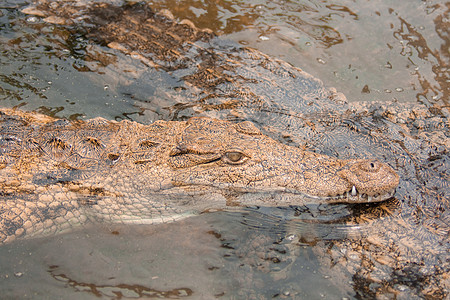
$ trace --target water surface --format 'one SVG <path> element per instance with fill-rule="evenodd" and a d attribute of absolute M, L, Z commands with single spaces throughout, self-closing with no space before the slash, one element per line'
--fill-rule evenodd
<path fill-rule="evenodd" d="M 287 298 L 300 299 L 354 299 L 397 296 L 419 298 L 424 295 L 422 286 L 448 272 L 448 259 L 443 254 L 448 247 L 448 219 L 444 198 L 440 207 L 432 200 L 445 195 L 445 187 L 427 187 L 426 175 L 442 174 L 436 152 L 444 158 L 449 152 L 431 149 L 429 168 L 422 172 L 414 159 L 397 162 L 402 175 L 402 185 L 396 199 L 382 204 L 356 207 L 343 205 L 278 208 L 255 208 L 205 214 L 170 224 L 130 227 L 91 225 L 59 236 L 21 241 L 0 248 L 0 285 L 4 298 L 41 299 L 130 299 L 144 297 L 208 299 L 214 298 L 255 299 Z M 424 104 L 428 107 L 448 105 L 448 61 L 449 57 L 448 20 L 448 4 L 436 1 L 176 1 L 149 1 L 156 10 L 166 8 L 179 20 L 187 18 L 199 27 L 211 29 L 223 38 L 258 49 L 304 70 L 344 93 L 350 102 L 380 100 Z M 104 117 L 110 119 L 128 119 L 149 123 L 157 119 L 167 119 L 177 103 L 167 91 L 180 85 L 169 74 L 144 67 L 140 61 L 89 41 L 63 27 L 45 23 L 40 18 L 19 13 L 27 2 L 0 1 L 0 99 L 2 107 L 19 107 L 61 117 L 76 118 Z M 389 259 L 370 247 L 383 247 L 386 236 L 394 256 L 414 253 L 417 241 L 430 248 L 430 254 L 408 262 L 408 268 L 389 270 Z M 343 148 L 334 148 L 325 142 L 317 143 L 317 151 L 329 151 L 348 158 L 350 154 Z M 375 264 L 374 273 L 367 275 L 351 269 L 356 264 Z M 411 231 L 410 239 L 387 229 L 394 222 Z M 406 149 L 421 149 L 420 139 L 413 137 L 410 145 L 400 145 Z M 385 228 L 377 237 L 370 228 Z M 177 117 L 182 119 L 196 113 L 191 111 Z M 354 240 L 350 247 L 338 246 L 350 240 Z M 262 121 L 261 127 L 271 127 L 270 121 Z M 121 75 L 123 66 L 132 71 Z M 368 260 L 358 261 L 361 252 Z"/>
<path fill-rule="evenodd" d="M 257 48 L 268 54 L 285 60 L 322 80 L 328 86 L 335 87 L 346 95 L 349 101 L 393 100 L 444 105 L 448 105 L 449 78 L 448 5 L 439 1 L 327 1 L 222 1 L 218 3 L 214 1 L 168 1 L 149 2 L 156 10 L 169 9 L 178 20 L 188 19 L 201 28 L 210 28 L 216 33 L 241 44 Z M 119 88 L 128 84 L 129 77 L 119 78 L 108 70 L 108 61 L 100 63 L 83 56 L 87 41 L 81 36 L 68 35 L 58 27 L 45 25 L 37 18 L 20 16 L 18 9 L 27 3 L 2 1 L 2 19 L 1 94 L 3 106 L 24 106 L 28 109 L 35 109 L 41 106 L 54 113 L 65 110 L 60 116 L 77 116 L 81 114 L 93 118 L 96 113 L 109 118 L 124 115 L 136 119 L 132 114 L 147 108 L 131 99 L 129 91 Z M 167 83 L 170 79 L 152 71 L 146 76 L 146 81 L 134 84 L 133 93 L 152 94 L 163 100 L 164 96 L 150 86 L 158 84 L 158 80 Z M 84 73 L 87 69 L 100 71 L 101 75 Z M 138 68 L 139 63 L 131 59 L 127 63 Z M 39 32 L 41 28 L 52 36 L 44 36 Z M 114 61 L 114 54 L 102 59 Z M 161 100 L 161 107 L 166 104 Z"/>

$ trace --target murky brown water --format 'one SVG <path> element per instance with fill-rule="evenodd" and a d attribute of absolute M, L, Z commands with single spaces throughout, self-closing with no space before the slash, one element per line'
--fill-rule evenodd
<path fill-rule="evenodd" d="M 100 226 L 44 239 L 21 241 L 0 248 L 0 285 L 6 298 L 35 299 L 137 299 L 145 298 L 194 299 L 270 299 L 284 294 L 307 299 L 317 299 L 323 296 L 328 299 L 339 299 L 347 293 L 336 288 L 331 278 L 321 271 L 311 247 L 307 244 L 292 243 L 292 239 L 287 239 L 283 221 L 270 217 L 249 211 L 245 213 L 227 213 L 205 214 L 175 223 L 152 226 L 142 226 L 112 227 Z M 314 232 L 314 225 L 304 227 L 304 233 L 313 240 L 317 237 Z M 291 251 L 295 252 L 301 259 L 294 257 Z M 327 237 L 326 232 L 320 239 Z"/>
<path fill-rule="evenodd" d="M 448 102 L 450 85 L 449 78 L 449 3 L 442 1 L 367 1 L 361 0 L 327 1 L 170 1 L 153 1 L 155 7 L 168 9 L 179 19 L 189 19 L 199 26 L 209 28 L 226 37 L 287 61 L 324 81 L 326 85 L 335 87 L 346 95 L 349 101 L 390 100 L 394 99 L 411 102 Z"/>
<path fill-rule="evenodd" d="M 198 27 L 210 28 L 220 35 L 287 61 L 324 81 L 325 85 L 335 87 L 346 95 L 349 101 L 393 100 L 431 104 L 448 105 L 449 89 L 449 62 L 448 3 L 437 1 L 314 1 L 169 1 L 148 2 L 156 9 L 168 9 L 180 20 L 186 18 L 193 21 Z M 82 36 L 67 38 L 66 33 L 50 28 L 45 30 L 55 36 L 50 40 L 29 28 L 21 33 L 22 22 L 14 20 L 11 14 L 18 5 L 14 2 L 3 1 L 3 30 L 2 43 L 9 44 L 10 49 L 5 49 L 0 59 L 2 74 L 0 98 L 3 106 L 25 105 L 25 109 L 34 109 L 43 105 L 53 111 L 65 110 L 64 116 L 75 116 L 81 114 L 91 117 L 101 115 L 108 118 L 131 112 L 134 101 L 119 91 L 107 89 L 117 84 L 125 84 L 114 73 L 110 78 L 108 69 L 103 70 L 103 76 L 86 76 L 83 55 L 86 42 Z M 153 92 L 146 81 L 134 86 L 135 92 L 140 89 L 145 96 Z M 26 20 L 32 26 L 36 19 L 31 17 Z M 137 61 L 130 60 L 127 64 L 138 65 Z M 168 82 L 168 78 L 163 77 L 156 80 Z M 147 78 L 162 76 L 151 73 Z M 83 93 L 79 92 L 81 86 L 85 89 Z M 43 27 L 38 23 L 35 27 Z"/>
<path fill-rule="evenodd" d="M 285 298 L 302 299 L 355 299 L 373 296 L 355 274 L 343 274 L 337 279 L 329 266 L 320 261 L 320 257 L 357 257 L 350 253 L 328 247 L 327 241 L 363 235 L 366 221 L 361 213 L 361 226 L 342 225 L 338 220 L 353 213 L 344 206 L 285 211 L 256 209 L 231 213 L 206 214 L 177 223 L 151 227 L 90 227 L 56 237 L 23 241 L 0 248 L 0 286 L 5 298 L 52 299 L 96 299 L 100 297 L 110 299 L 149 297 L 208 299 L 214 298 L 255 299 Z M 169 1 L 150 1 L 155 9 L 167 8 L 179 19 L 190 19 L 199 27 L 206 27 L 227 38 L 290 62 L 344 93 L 350 101 L 393 100 L 417 103 L 448 105 L 449 87 L 449 49 L 448 22 L 449 4 L 440 1 Z M 117 78 L 117 70 L 106 62 L 102 65 L 84 56 L 87 42 L 82 36 L 69 36 L 67 31 L 18 12 L 19 8 L 26 4 L 13 1 L 0 1 L 0 106 L 5 107 L 19 106 L 26 110 L 39 109 L 46 113 L 75 118 L 81 117 L 131 118 L 145 123 L 152 121 L 142 110 L 150 110 L 159 118 L 168 104 L 156 87 L 161 82 L 170 85 L 170 76 L 149 70 L 140 79 L 128 86 L 130 78 Z M 373 285 L 388 283 L 390 290 L 382 290 L 381 295 L 394 297 L 401 292 L 415 296 L 413 277 L 420 281 L 422 272 L 434 267 L 422 262 L 424 271 L 411 272 L 412 276 L 394 274 L 390 277 L 374 274 Z M 389 223 L 389 214 L 401 215 L 401 204 L 395 202 L 380 206 Z M 160 100 L 150 109 L 144 101 L 137 101 L 138 95 L 150 95 Z M 122 57 L 129 67 L 143 72 L 141 63 L 128 57 Z M 419 221 L 405 224 L 418 231 L 425 229 L 419 224 L 424 218 L 417 217 Z M 440 250 L 448 245 L 448 238 L 435 238 Z M 88 72 L 86 66 L 100 71 Z M 390 258 L 376 257 L 381 262 Z"/>

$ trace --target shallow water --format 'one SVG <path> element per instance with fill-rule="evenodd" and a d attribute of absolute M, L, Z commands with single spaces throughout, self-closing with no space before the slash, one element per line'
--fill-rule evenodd
<path fill-rule="evenodd" d="M 320 270 L 318 262 L 308 243 L 300 243 L 292 234 L 288 235 L 282 221 L 263 215 L 259 212 L 250 210 L 240 213 L 212 213 L 186 219 L 176 223 L 151 226 L 103 226 L 89 227 L 70 233 L 49 238 L 21 241 L 0 248 L 1 287 L 3 297 L 27 299 L 94 299 L 98 297 L 136 299 L 141 297 L 180 298 L 191 296 L 195 299 L 210 299 L 219 298 L 232 299 L 259 298 L 267 299 L 282 295 L 313 299 L 323 298 L 334 299 L 350 295 L 338 289 L 327 274 Z M 326 238 L 310 225 L 303 228 L 306 239 L 310 240 Z M 310 288 L 319 285 L 320 289 Z"/>
<path fill-rule="evenodd" d="M 393 100 L 431 104 L 448 105 L 449 79 L 448 5 L 439 1 L 329 1 L 225 1 L 219 3 L 204 1 L 168 1 L 148 2 L 156 9 L 169 9 L 178 20 L 188 19 L 201 28 L 210 28 L 220 35 L 287 61 L 324 81 L 325 85 L 335 87 L 346 95 L 349 101 Z M 36 16 L 17 20 L 17 7 L 23 6 L 14 2 L 2 1 L 2 38 L 3 50 L 0 58 L 2 77 L 0 81 L 2 106 L 25 105 L 26 110 L 42 106 L 53 112 L 66 110 L 58 115 L 77 117 L 80 113 L 93 118 L 92 110 L 110 118 L 124 114 L 128 117 L 146 107 L 137 107 L 126 88 L 114 87 L 127 85 L 126 79 L 109 76 L 108 66 L 104 70 L 93 62 L 86 61 L 83 55 L 86 42 L 82 36 L 70 36 L 56 27 L 48 26 L 43 31 L 52 34 L 52 38 L 42 36 L 38 30 L 44 26 Z M 134 83 L 133 92 L 165 98 L 152 88 L 151 81 Z M 168 77 L 159 78 L 160 74 L 150 73 L 145 78 L 151 78 L 157 87 L 159 81 L 170 82 Z M 99 70 L 104 76 L 85 74 L 86 67 Z M 140 64 L 130 59 L 126 64 Z M 114 60 L 113 55 L 107 59 Z"/>
<path fill-rule="evenodd" d="M 54 299 L 107 298 L 111 299 L 149 297 L 208 299 L 214 298 L 257 299 L 283 298 L 320 299 L 362 298 L 374 296 L 359 281 L 358 273 L 338 274 L 323 259 L 354 255 L 345 248 L 335 250 L 328 241 L 364 238 L 374 215 L 380 218 L 376 222 L 385 226 L 398 219 L 420 236 L 424 218 L 419 217 L 434 208 L 410 212 L 414 204 L 404 189 L 417 187 L 405 179 L 399 194 L 399 200 L 377 206 L 348 207 L 344 205 L 278 209 L 258 208 L 240 211 L 205 214 L 171 224 L 130 227 L 87 226 L 74 232 L 57 236 L 23 241 L 0 247 L 0 285 L 4 298 Z M 223 1 L 219 3 L 202 1 L 166 1 L 150 3 L 157 9 L 167 8 L 180 20 L 188 17 L 199 27 L 209 27 L 220 35 L 287 61 L 324 81 L 327 86 L 333 86 L 345 94 L 350 102 L 378 100 L 448 105 L 448 6 L 438 1 L 306 1 Z M 48 114 L 73 118 L 90 118 L 100 116 L 110 119 L 131 119 L 146 123 L 169 116 L 166 112 L 174 103 L 159 86 L 176 87 L 180 84 L 164 73 L 146 68 L 138 61 L 124 55 L 120 56 L 120 63 L 135 71 L 137 81 L 117 74 L 117 66 L 108 62 L 117 59 L 117 52 L 103 48 L 104 56 L 99 60 L 85 56 L 88 41 L 57 26 L 46 24 L 36 17 L 22 15 L 17 10 L 27 3 L 18 4 L 14 1 L 1 1 L 0 34 L 0 99 L 2 107 L 19 106 L 26 110 L 36 109 Z M 394 296 L 400 292 L 417 297 L 414 289 L 435 260 L 446 260 L 442 254 L 449 245 L 445 237 L 436 237 L 432 243 L 437 253 L 423 269 L 405 274 L 373 275 L 375 284 L 392 283 L 393 288 L 382 295 Z M 408 244 L 409 240 L 393 241 L 393 246 Z M 385 233 L 389 238 L 397 233 Z M 354 214 L 359 221 L 352 222 Z M 376 237 L 371 240 L 376 246 Z"/>
<path fill-rule="evenodd" d="M 394 100 L 411 102 L 420 101 L 444 101 L 448 104 L 450 82 L 448 74 L 449 70 L 448 5 L 441 1 L 349 1 L 222 1 L 218 4 L 206 1 L 183 1 L 183 4 L 171 0 L 162 2 L 154 1 L 154 6 L 169 9 L 179 19 L 188 18 L 200 27 L 211 28 L 215 31 L 242 44 L 257 48 L 263 52 L 287 61 L 324 81 L 325 85 L 335 87 L 346 95 L 349 101 Z"/>

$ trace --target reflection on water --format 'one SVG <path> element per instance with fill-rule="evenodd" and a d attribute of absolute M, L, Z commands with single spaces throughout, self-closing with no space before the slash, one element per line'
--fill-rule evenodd
<path fill-rule="evenodd" d="M 448 6 L 438 1 L 341 1 L 337 3 L 330 1 L 255 1 L 167 1 L 149 2 L 156 9 L 168 8 L 178 20 L 188 19 L 201 28 L 211 28 L 214 32 L 283 59 L 323 80 L 327 86 L 333 86 L 345 93 L 349 101 L 370 100 L 389 100 L 396 99 L 403 102 L 416 102 L 428 104 L 448 104 L 449 90 L 448 67 L 449 63 Z M 39 30 L 29 28 L 22 33 L 23 20 L 16 20 L 18 4 L 3 1 L 2 20 L 2 54 L 0 61 L 2 67 L 0 95 L 5 105 L 23 104 L 36 97 L 46 106 L 70 110 L 66 116 L 78 114 L 86 104 L 104 103 L 103 106 L 119 106 L 118 110 L 126 111 L 132 101 L 121 91 L 115 91 L 115 85 L 120 82 L 120 78 L 107 78 L 109 71 L 98 69 L 114 61 L 114 55 L 90 58 L 85 56 L 85 47 L 91 47 L 81 35 L 70 35 L 56 27 L 46 27 L 35 17 L 28 17 L 26 22 Z M 105 74 L 106 78 L 84 76 L 77 71 L 97 70 Z M 50 40 L 39 33 L 40 29 L 52 34 Z M 86 88 L 84 93 L 78 93 L 78 86 Z M 97 110 L 104 109 L 98 104 Z M 132 60 L 125 63 L 136 64 Z M 59 57 L 59 61 L 50 60 Z M 56 104 L 54 98 L 60 98 Z M 88 101 L 95 98 L 99 101 Z"/>
<path fill-rule="evenodd" d="M 263 0 L 245 1 L 183 1 L 169 0 L 164 2 L 154 1 L 155 7 L 170 9 L 177 18 L 191 20 L 200 27 L 212 28 L 215 32 L 283 59 L 321 79 L 329 86 L 333 86 L 344 92 L 350 101 L 369 100 L 396 100 L 409 102 L 448 103 L 450 83 L 448 74 L 449 58 L 449 5 L 439 1 L 313 1 L 267 1 Z"/>
<path fill-rule="evenodd" d="M 326 272 L 320 272 L 318 262 L 310 246 L 295 239 L 295 231 L 277 230 L 277 226 L 282 227 L 281 222 L 268 221 L 270 211 L 259 211 L 255 209 L 256 214 L 252 216 L 252 211 L 215 213 L 206 214 L 175 223 L 152 226 L 93 226 L 67 234 L 49 238 L 21 241 L 0 248 L 0 255 L 9 259 L 0 261 L 1 276 L 0 285 L 3 295 L 25 299 L 53 299 L 57 298 L 72 299 L 94 299 L 101 297 L 113 299 L 166 298 L 184 298 L 192 295 L 193 299 L 212 299 L 216 298 L 235 299 L 269 299 L 280 295 L 314 299 L 319 297 L 340 298 L 348 294 L 339 290 Z M 246 224 L 249 218 L 258 219 L 259 226 L 250 226 Z M 319 285 L 320 289 L 312 288 Z M 286 210 L 286 214 L 293 213 Z"/>
<path fill-rule="evenodd" d="M 241 222 L 251 228 L 279 234 L 288 234 L 291 241 L 295 240 L 299 242 L 314 245 L 317 241 L 328 240 L 341 240 L 349 238 L 354 239 L 360 238 L 367 235 L 368 227 L 371 220 L 388 217 L 394 214 L 399 207 L 398 199 L 392 199 L 383 203 L 347 205 L 340 204 L 330 205 L 323 204 L 319 205 L 308 205 L 295 207 L 281 208 L 267 208 L 261 207 L 257 210 L 250 210 L 247 216 L 245 213 Z"/>
<path fill-rule="evenodd" d="M 351 281 L 344 283 L 331 276 L 330 271 L 317 257 L 316 249 L 328 250 L 323 243 L 351 238 L 356 241 L 364 236 L 371 219 L 386 217 L 395 212 L 397 204 L 395 200 L 385 203 L 370 205 L 327 205 L 284 208 L 249 208 L 241 210 L 210 213 L 168 224 L 149 226 L 90 225 L 70 233 L 39 239 L 22 240 L 0 247 L 0 256 L 7 259 L 0 260 L 0 288 L 7 297 L 25 299 L 95 299 L 99 297 L 109 299 L 173 298 L 212 299 L 216 298 L 235 299 L 270 299 L 274 297 L 309 299 L 339 299 L 352 296 Z M 334 259 L 335 251 L 321 254 L 322 259 Z M 356 251 L 337 253 L 356 258 Z M 353 222 L 358 218 L 364 218 L 364 221 Z M 386 213 L 388 206 L 392 211 Z"/>

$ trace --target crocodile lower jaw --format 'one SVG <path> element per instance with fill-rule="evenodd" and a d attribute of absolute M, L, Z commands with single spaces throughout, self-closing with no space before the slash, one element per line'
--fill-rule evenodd
<path fill-rule="evenodd" d="M 345 203 L 349 204 L 356 203 L 372 203 L 384 201 L 394 197 L 395 189 L 382 194 L 369 195 L 365 193 L 360 193 L 356 191 L 356 188 L 352 187 L 352 190 L 350 190 L 341 194 L 333 196 L 324 196 L 312 195 L 296 190 L 283 188 L 264 190 L 264 188 L 256 189 L 245 189 L 233 188 L 232 191 L 245 194 L 249 193 L 262 194 L 268 193 L 269 194 L 274 193 L 289 194 L 295 197 L 300 197 L 299 204 L 307 203 L 306 199 L 313 199 L 321 203 Z M 172 194 L 191 193 L 204 193 L 209 190 L 209 194 L 212 186 L 206 185 L 188 185 L 184 186 L 172 187 L 169 193 L 169 189 L 164 190 L 164 193 Z M 292 205 L 295 205 L 296 201 L 292 201 Z M 221 189 L 218 189 L 219 194 Z"/>
<path fill-rule="evenodd" d="M 311 195 L 306 193 L 302 193 L 294 190 L 285 190 L 282 192 L 287 192 L 287 193 L 303 195 L 307 198 L 318 200 L 322 203 L 349 203 L 347 204 L 356 203 L 372 203 L 384 201 L 394 197 L 395 189 L 382 194 L 369 195 L 365 193 L 361 193 L 357 192 L 351 190 L 338 195 L 330 196 L 325 196 Z"/>
<path fill-rule="evenodd" d="M 364 193 L 357 193 L 350 191 L 348 191 L 343 194 L 327 197 L 321 198 L 325 200 L 329 203 L 366 203 L 379 202 L 384 201 L 393 197 L 395 193 L 395 189 L 383 194 L 368 195 Z"/>

